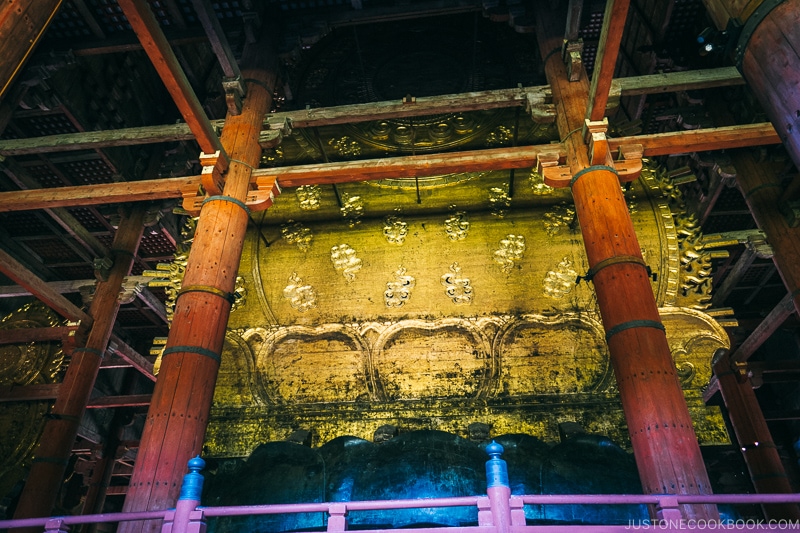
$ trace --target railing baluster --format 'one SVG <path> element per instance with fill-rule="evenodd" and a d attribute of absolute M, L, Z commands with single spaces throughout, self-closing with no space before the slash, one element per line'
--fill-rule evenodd
<path fill-rule="evenodd" d="M 205 467 L 205 461 L 198 456 L 188 461 L 189 472 L 184 476 L 180 494 L 171 522 L 166 516 L 162 529 L 162 533 L 196 533 L 205 531 L 205 525 L 202 512 L 200 514 L 200 523 L 192 523 L 192 514 L 200 503 L 204 478 L 199 472 Z"/>
<path fill-rule="evenodd" d="M 503 446 L 493 441 L 486 447 L 486 453 L 491 457 L 486 463 L 487 487 L 487 494 L 490 501 L 493 525 L 498 533 L 508 533 L 511 524 L 510 491 L 506 462 L 499 457 L 504 452 Z"/>
<path fill-rule="evenodd" d="M 48 521 L 45 525 L 44 532 L 55 533 L 69 533 L 69 526 L 64 523 L 63 518 L 59 517 L 60 518 L 54 518 Z"/>
<path fill-rule="evenodd" d="M 327 532 L 342 532 L 346 530 L 347 524 L 346 520 L 347 508 L 345 503 L 334 503 L 329 506 L 328 514 L 329 513 L 327 528 Z"/>

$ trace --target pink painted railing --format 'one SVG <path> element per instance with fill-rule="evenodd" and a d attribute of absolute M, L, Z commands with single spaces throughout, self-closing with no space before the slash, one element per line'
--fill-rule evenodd
<path fill-rule="evenodd" d="M 352 511 L 376 511 L 402 509 L 426 509 L 452 507 L 475 507 L 478 511 L 478 526 L 414 528 L 417 533 L 620 533 L 650 529 L 667 532 L 713 530 L 732 531 L 800 531 L 800 520 L 764 520 L 752 519 L 708 521 L 683 519 L 679 506 L 689 504 L 765 504 L 800 503 L 800 494 L 700 495 L 537 495 L 511 496 L 505 462 L 499 456 L 503 447 L 490 445 L 487 450 L 491 458 L 487 463 L 487 495 L 429 499 L 359 501 L 267 505 L 200 507 L 203 477 L 198 473 L 205 465 L 199 457 L 189 461 L 190 473 L 185 476 L 181 494 L 174 510 L 20 519 L 0 521 L 0 531 L 24 528 L 41 527 L 45 532 L 66 533 L 72 525 L 149 520 L 163 520 L 162 533 L 205 533 L 206 518 L 306 513 L 325 513 L 327 517 L 327 532 L 342 532 L 347 530 L 347 514 Z M 622 525 L 526 525 L 524 505 L 650 505 L 656 518 L 643 520 L 637 517 Z M 394 530 L 380 529 L 358 529 L 362 533 L 378 533 Z"/>

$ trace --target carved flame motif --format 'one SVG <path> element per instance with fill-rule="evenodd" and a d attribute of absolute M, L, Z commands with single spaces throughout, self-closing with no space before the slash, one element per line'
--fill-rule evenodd
<path fill-rule="evenodd" d="M 318 186 L 314 185 L 305 185 L 297 188 L 295 193 L 300 207 L 303 210 L 315 210 L 320 208 L 320 202 L 321 192 Z"/>
<path fill-rule="evenodd" d="M 383 233 L 389 243 L 401 245 L 403 244 L 408 233 L 408 224 L 404 222 L 394 215 L 388 215 L 384 222 Z"/>
<path fill-rule="evenodd" d="M 467 213 L 462 211 L 457 211 L 445 220 L 444 224 L 446 233 L 449 239 L 452 241 L 462 240 L 466 238 L 469 230 L 470 224 Z"/>
<path fill-rule="evenodd" d="M 304 284 L 301 278 L 294 271 L 288 279 L 289 284 L 284 288 L 283 292 L 284 296 L 293 308 L 300 312 L 304 312 L 317 307 L 317 297 L 315 291 L 311 285 Z"/>
<path fill-rule="evenodd" d="M 544 214 L 544 225 L 546 233 L 550 236 L 554 236 L 560 233 L 565 229 L 570 227 L 574 221 L 575 217 L 575 211 L 573 207 L 568 206 L 565 204 L 557 204 L 552 207 L 552 209 Z"/>
<path fill-rule="evenodd" d="M 543 282 L 543 291 L 545 295 L 558 299 L 563 297 L 573 290 L 578 273 L 572 269 L 572 262 L 569 258 L 564 257 L 554 270 L 549 271 L 546 275 Z"/>
<path fill-rule="evenodd" d="M 387 288 L 384 294 L 386 307 L 402 307 L 409 299 L 411 294 L 411 290 L 415 285 L 415 278 L 406 274 L 406 269 L 401 266 L 395 273 L 395 281 L 387 282 Z"/>
<path fill-rule="evenodd" d="M 500 265 L 503 271 L 507 273 L 511 271 L 517 261 L 522 259 L 525 249 L 525 240 L 524 236 L 510 234 L 501 240 L 499 249 L 495 251 L 493 255 L 494 261 Z"/>
<path fill-rule="evenodd" d="M 505 215 L 507 210 L 511 205 L 511 199 L 508 194 L 507 187 L 492 187 L 489 191 L 489 198 L 490 210 L 492 214 L 501 218 Z"/>
<path fill-rule="evenodd" d="M 311 243 L 313 239 L 313 235 L 310 229 L 303 226 L 301 223 L 290 220 L 282 226 L 281 230 L 283 238 L 288 242 L 296 245 L 301 251 L 306 252 L 311 248 Z"/>
<path fill-rule="evenodd" d="M 363 214 L 363 200 L 361 196 L 355 195 L 352 196 L 346 193 L 342 193 L 341 197 L 342 205 L 340 211 L 343 217 L 348 218 L 351 226 L 360 223 L 360 218 Z"/>
<path fill-rule="evenodd" d="M 471 303 L 473 296 L 473 289 L 468 278 L 461 278 L 461 269 L 456 261 L 450 267 L 450 272 L 441 276 L 441 282 L 445 289 L 446 296 L 456 304 L 467 304 Z"/>
<path fill-rule="evenodd" d="M 348 282 L 354 281 L 356 272 L 362 268 L 362 260 L 357 257 L 355 250 L 346 244 L 331 247 L 331 260 L 336 270 L 342 274 Z"/>

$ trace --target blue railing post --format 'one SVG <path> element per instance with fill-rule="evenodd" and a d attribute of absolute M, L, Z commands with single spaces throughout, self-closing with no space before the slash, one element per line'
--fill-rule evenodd
<path fill-rule="evenodd" d="M 510 501 L 510 488 L 506 462 L 500 457 L 504 450 L 502 446 L 493 440 L 485 449 L 490 458 L 486 463 L 487 493 L 490 503 L 494 527 L 498 533 L 505 533 L 509 531 L 511 522 Z"/>
<path fill-rule="evenodd" d="M 170 513 L 172 521 L 168 515 L 162 528 L 162 533 L 205 533 L 206 525 L 200 512 L 199 521 L 194 511 L 200 503 L 204 479 L 200 472 L 205 466 L 205 461 L 198 456 L 188 461 L 189 472 L 184 476 L 180 494 L 174 513 Z"/>

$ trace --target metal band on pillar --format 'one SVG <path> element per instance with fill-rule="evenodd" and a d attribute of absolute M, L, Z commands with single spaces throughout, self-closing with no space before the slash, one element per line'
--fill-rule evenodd
<path fill-rule="evenodd" d="M 87 352 L 92 353 L 96 355 L 100 358 L 104 358 L 105 353 L 100 350 L 94 348 L 86 347 L 78 347 L 71 350 L 72 353 L 79 352 Z"/>
<path fill-rule="evenodd" d="M 611 172 L 618 176 L 618 174 L 615 168 L 604 165 L 594 165 L 581 170 L 575 174 L 572 178 L 570 182 L 570 187 L 574 186 L 578 179 L 584 175 L 591 172 L 601 170 Z"/>
<path fill-rule="evenodd" d="M 189 286 L 183 287 L 178 291 L 176 298 L 186 293 L 193 292 L 202 292 L 215 295 L 224 299 L 233 304 L 235 301 L 235 296 L 231 293 L 222 290 L 215 287 L 203 285 L 193 285 Z"/>
<path fill-rule="evenodd" d="M 628 255 L 620 255 L 616 256 L 613 256 L 599 262 L 589 269 L 584 279 L 591 280 L 600 270 L 613 265 L 626 263 L 639 265 L 647 269 L 647 266 L 643 259 L 639 257 Z"/>
<path fill-rule="evenodd" d="M 735 51 L 735 64 L 738 70 L 742 73 L 742 61 L 750 39 L 755 30 L 760 24 L 769 14 L 772 10 L 781 4 L 785 0 L 764 0 L 753 12 L 748 18 L 741 30 Z"/>
<path fill-rule="evenodd" d="M 194 353 L 205 356 L 210 358 L 218 363 L 221 363 L 221 359 L 220 355 L 213 351 L 199 346 L 173 346 L 165 349 L 162 353 L 162 359 L 168 355 L 174 353 Z"/>
<path fill-rule="evenodd" d="M 632 320 L 630 321 L 621 323 L 613 327 L 608 330 L 605 337 L 607 342 L 616 334 L 629 329 L 645 327 L 657 329 L 666 332 L 665 328 L 663 324 L 659 322 L 651 320 Z"/>
<path fill-rule="evenodd" d="M 244 202 L 232 197 L 223 195 L 217 195 L 215 196 L 211 196 L 203 200 L 202 205 L 204 205 L 207 203 L 215 201 L 225 201 L 236 205 L 240 207 L 249 215 L 250 211 Z"/>

